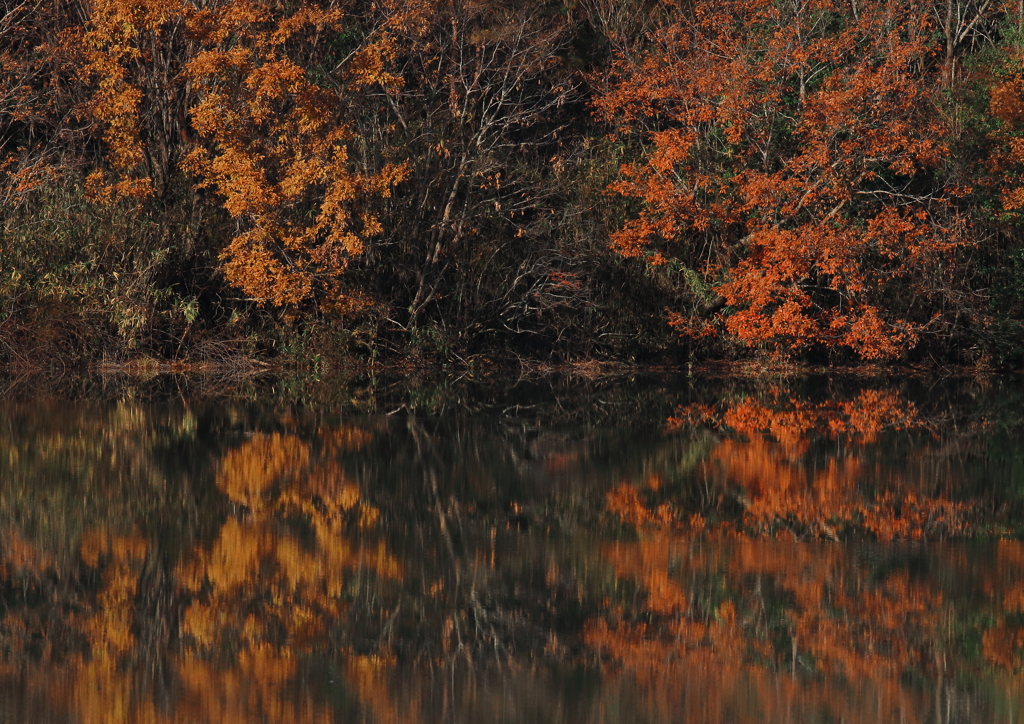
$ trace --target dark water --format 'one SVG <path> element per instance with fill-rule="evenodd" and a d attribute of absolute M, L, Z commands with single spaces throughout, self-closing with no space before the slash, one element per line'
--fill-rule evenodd
<path fill-rule="evenodd" d="M 487 382 L 267 384 L 213 389 L 175 381 L 12 396 L 0 405 L 0 722 L 1018 722 L 1024 712 L 1024 387 L 1019 380 L 810 379 L 782 380 L 619 378 Z"/>

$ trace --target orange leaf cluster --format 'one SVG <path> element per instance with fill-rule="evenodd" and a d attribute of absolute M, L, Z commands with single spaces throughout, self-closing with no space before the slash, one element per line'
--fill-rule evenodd
<path fill-rule="evenodd" d="M 367 206 L 370 199 L 388 196 L 408 171 L 403 163 L 386 164 L 376 169 L 357 169 L 349 155 L 351 113 L 360 93 L 372 87 L 391 89 L 402 81 L 388 70 L 396 55 L 395 35 L 420 20 L 421 4 L 392 9 L 385 22 L 346 58 L 335 58 L 331 48 L 355 23 L 336 2 L 312 0 L 285 6 L 270 0 L 221 0 L 200 5 L 184 0 L 100 0 L 92 5 L 82 43 L 88 76 L 95 82 L 91 99 L 79 112 L 102 127 L 107 164 L 89 174 L 87 189 L 93 199 L 110 204 L 124 198 L 144 199 L 165 194 L 170 176 L 178 169 L 191 174 L 201 188 L 213 188 L 239 230 L 221 254 L 227 279 L 255 301 L 290 308 L 313 300 L 343 314 L 367 304 L 365 295 L 350 299 L 340 280 L 351 259 L 362 253 L 367 239 L 382 232 L 381 223 Z"/>
<path fill-rule="evenodd" d="M 301 3 L 293 12 L 281 11 L 274 3 L 238 2 L 221 9 L 198 12 L 192 23 L 201 48 L 186 66 L 186 77 L 200 90 L 201 100 L 191 109 L 192 125 L 205 143 L 189 153 L 184 166 L 223 196 L 226 210 L 241 223 L 242 230 L 223 251 L 227 279 L 257 301 L 292 307 L 315 297 L 337 304 L 344 295 L 339 281 L 351 258 L 362 253 L 366 239 L 382 231 L 374 215 L 357 209 L 367 196 L 386 195 L 406 175 L 405 165 L 388 165 L 374 173 L 355 170 L 347 151 L 351 133 L 345 119 L 346 102 L 339 84 L 316 80 L 323 70 L 307 65 L 310 52 L 344 30 L 344 14 L 332 4 Z M 371 73 L 365 68 L 384 64 L 391 50 L 385 36 L 358 52 L 353 73 L 364 84 L 395 84 L 397 79 L 382 72 Z"/>
<path fill-rule="evenodd" d="M 893 295 L 908 288 L 941 295 L 949 257 L 964 241 L 963 227 L 946 200 L 914 191 L 915 179 L 935 168 L 946 151 L 943 130 L 929 113 L 927 88 L 915 74 L 931 51 L 930 21 L 926 6 L 878 1 L 858 7 L 832 0 L 780 4 L 767 0 L 731 0 L 678 8 L 675 23 L 659 31 L 647 55 L 618 61 L 615 84 L 596 101 L 601 114 L 618 125 L 620 137 L 640 137 L 648 146 L 642 158 L 623 167 L 613 192 L 643 201 L 641 213 L 613 235 L 612 246 L 622 255 L 664 264 L 667 255 L 719 292 L 731 310 L 724 325 L 740 341 L 785 354 L 810 348 L 849 350 L 866 359 L 893 359 L 914 345 L 928 320 L 902 319 L 887 311 Z M 708 321 L 676 318 L 673 323 L 683 333 L 705 336 Z"/>
<path fill-rule="evenodd" d="M 1024 166 L 1024 139 L 1020 136 L 1024 127 L 1024 70 L 1020 69 L 1021 57 L 1019 52 L 1012 55 L 1008 62 L 1016 67 L 1016 71 L 991 89 L 990 112 L 1000 123 L 1000 129 L 993 135 L 998 145 L 991 161 L 992 170 L 998 180 L 997 185 L 1002 188 L 1002 203 L 1004 211 L 1015 214 L 1024 208 L 1024 186 L 1021 182 L 1021 170 Z"/>

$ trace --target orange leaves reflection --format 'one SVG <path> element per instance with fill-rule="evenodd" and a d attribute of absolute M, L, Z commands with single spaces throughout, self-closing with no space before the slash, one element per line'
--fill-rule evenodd
<path fill-rule="evenodd" d="M 880 436 L 888 432 L 912 429 L 921 425 L 916 407 L 894 391 L 863 390 L 847 398 L 812 401 L 771 388 L 764 395 L 713 406 L 688 406 L 669 419 L 670 430 L 703 423 L 727 432 L 701 464 L 701 474 L 743 509 L 742 524 L 750 533 L 780 533 L 834 539 L 843 534 L 868 534 L 880 540 L 954 536 L 966 534 L 973 506 L 949 498 L 919 478 L 915 480 L 881 460 Z"/>
<path fill-rule="evenodd" d="M 227 519 L 210 550 L 197 552 L 178 568 L 180 584 L 196 598 L 183 615 L 183 632 L 201 648 L 221 646 L 229 641 L 247 648 L 283 638 L 291 646 L 307 646 L 326 633 L 325 622 L 340 619 L 346 610 L 345 588 L 356 579 L 352 571 L 388 578 L 400 578 L 401 566 L 382 546 L 359 546 L 344 534 L 349 514 L 355 512 L 357 525 L 364 528 L 376 521 L 377 510 L 361 501 L 359 487 L 348 478 L 335 456 L 313 458 L 310 444 L 290 435 L 256 435 L 223 457 L 216 484 L 232 501 L 245 506 L 249 514 Z M 368 440 L 364 432 L 340 430 L 326 434 L 325 450 L 336 451 L 360 446 Z M 305 535 L 282 526 L 282 521 L 298 515 L 309 528 Z"/>
<path fill-rule="evenodd" d="M 92 662 L 109 659 L 116 661 L 118 657 L 128 652 L 134 644 L 134 636 L 132 630 L 136 597 L 139 577 L 149 549 L 149 542 L 137 536 L 122 536 L 110 535 L 103 531 L 91 531 L 84 536 L 82 544 L 83 562 L 95 561 L 97 566 L 102 564 L 101 587 L 96 599 L 97 607 L 91 616 L 84 619 L 82 623 L 89 640 Z"/>
<path fill-rule="evenodd" d="M 913 403 L 894 390 L 862 390 L 848 400 L 810 401 L 789 393 L 780 387 L 772 386 L 758 399 L 748 398 L 718 406 L 692 405 L 682 408 L 669 419 L 669 428 L 675 428 L 702 423 L 711 423 L 748 436 L 769 435 L 796 455 L 807 450 L 812 435 L 834 438 L 844 435 L 863 443 L 873 442 L 882 430 L 900 430 L 914 427 L 918 422 L 918 413 Z"/>
<path fill-rule="evenodd" d="M 394 579 L 401 577 L 401 566 L 381 544 L 367 545 L 351 539 L 347 533 L 348 522 L 363 530 L 377 519 L 377 510 L 363 501 L 359 486 L 346 475 L 338 455 L 361 448 L 371 437 L 363 430 L 345 427 L 323 432 L 312 443 L 284 434 L 255 435 L 223 457 L 216 481 L 217 487 L 246 511 L 225 521 L 210 549 L 197 551 L 178 566 L 177 577 L 182 590 L 193 597 L 182 616 L 182 634 L 200 651 L 217 652 L 226 646 L 241 650 L 238 660 L 230 669 L 214 670 L 209 662 L 189 656 L 184 665 L 183 678 L 192 692 L 189 698 L 208 721 L 231 721 L 242 712 L 260 711 L 277 721 L 326 721 L 330 718 L 326 709 L 314 711 L 308 700 L 298 708 L 283 707 L 282 699 L 295 675 L 295 656 L 323 644 L 332 624 L 344 620 L 349 605 L 346 590 L 369 575 Z M 304 522 L 304 531 L 281 523 L 296 517 Z"/>
<path fill-rule="evenodd" d="M 1015 672 L 1024 659 L 1024 545 L 1001 541 L 995 563 L 979 565 L 959 548 L 923 548 L 815 542 L 842 538 L 886 542 L 970 535 L 973 505 L 949 497 L 958 482 L 915 473 L 911 465 L 886 459 L 888 433 L 922 425 L 916 408 L 896 393 L 867 390 L 818 402 L 772 388 L 762 396 L 681 409 L 669 422 L 670 431 L 708 425 L 716 430 L 713 447 L 679 480 L 622 482 L 606 496 L 606 510 L 638 534 L 639 540 L 605 545 L 601 556 L 614 569 L 615 591 L 607 610 L 587 623 L 585 640 L 608 664 L 653 687 L 667 677 L 693 683 L 694 688 L 650 705 L 707 721 L 791 721 L 800 708 L 841 714 L 845 721 L 877 721 L 895 711 L 906 721 L 926 721 L 928 705 L 913 701 L 906 677 L 927 676 L 941 689 L 947 668 L 987 666 Z M 984 590 L 989 599 L 991 624 L 980 624 L 955 597 Z M 675 496 L 699 483 L 705 508 L 694 512 L 692 498 Z M 981 651 L 958 648 L 958 643 L 976 635 Z M 914 573 L 914 556 L 929 560 L 928 571 Z"/>
<path fill-rule="evenodd" d="M 851 547 L 657 534 L 636 543 L 618 543 L 603 550 L 619 582 L 634 581 L 641 589 L 645 602 L 630 609 L 615 606 L 588 624 L 584 639 L 610 663 L 651 686 L 667 677 L 702 682 L 694 690 L 672 689 L 678 699 L 659 704 L 677 714 L 681 710 L 703 721 L 792 721 L 797 708 L 844 712 L 847 721 L 877 721 L 878 712 L 901 709 L 908 694 L 899 677 L 913 671 L 933 672 L 935 651 L 945 647 L 952 614 L 943 590 L 932 581 L 914 580 L 902 569 L 881 577 Z"/>
<path fill-rule="evenodd" d="M 985 631 L 982 638 L 982 653 L 986 661 L 992 665 L 1020 673 L 1024 664 L 1024 543 L 1017 541 L 999 541 L 996 546 L 994 566 L 985 568 L 978 572 L 981 580 L 975 584 L 992 599 L 992 626 Z"/>
<path fill-rule="evenodd" d="M 0 549 L 0 579 L 8 579 L 14 574 L 24 571 L 36 571 L 46 569 L 52 565 L 50 557 L 43 552 L 37 550 L 34 546 L 23 539 L 16 530 L 10 528 L 3 534 L 3 545 Z"/>
<path fill-rule="evenodd" d="M 66 682 L 56 681 L 56 690 L 49 692 L 53 698 L 64 702 L 78 714 L 82 723 L 161 722 L 153 702 L 135 700 L 134 682 L 124 675 L 124 664 L 135 653 L 137 625 L 137 599 L 140 594 L 140 582 L 150 549 L 149 542 L 137 535 L 120 536 L 104 530 L 94 530 L 85 534 L 81 544 L 82 560 L 84 564 L 97 569 L 100 575 L 100 585 L 93 605 L 89 610 L 73 613 L 69 623 L 82 632 L 88 644 L 88 653 L 73 656 L 68 663 L 76 675 Z"/>
<path fill-rule="evenodd" d="M 917 428 L 925 416 L 896 393 L 867 390 L 815 399 L 772 390 L 681 410 L 665 437 L 631 438 L 626 462 L 612 462 L 604 438 L 581 442 L 526 469 L 530 475 L 562 475 L 551 498 L 525 489 L 507 467 L 490 466 L 492 446 L 479 445 L 470 475 L 461 476 L 439 453 L 424 474 L 421 459 L 380 461 L 380 451 L 394 458 L 403 430 L 379 446 L 373 438 L 388 422 L 307 432 L 250 433 L 214 459 L 209 476 L 188 481 L 201 503 L 186 526 L 145 505 L 141 516 L 75 533 L 76 553 L 64 562 L 21 529 L 0 540 L 0 582 L 8 592 L 0 623 L 5 657 L 0 676 L 15 676 L 20 665 L 45 699 L 84 722 L 250 721 L 316 722 L 357 717 L 380 722 L 408 721 L 438 705 L 454 719 L 470 696 L 430 690 L 424 668 L 449 667 L 472 677 L 530 671 L 531 686 L 553 683 L 543 668 L 581 665 L 601 683 L 593 688 L 594 713 L 620 700 L 650 712 L 650 719 L 750 722 L 935 720 L 932 693 L 968 676 L 1013 676 L 1024 664 L 1024 543 L 940 544 L 933 539 L 970 531 L 972 509 L 952 496 L 961 490 L 955 476 L 936 484 L 928 450 L 944 446 L 937 433 L 891 446 L 890 433 Z M 517 498 L 507 508 L 491 503 L 512 491 Z M 389 489 L 379 482 L 408 474 L 410 479 Z M 498 527 L 513 515 L 524 525 Z M 547 451 L 542 435 L 530 450 Z"/>
<path fill-rule="evenodd" d="M 224 454 L 216 468 L 215 486 L 233 505 L 210 540 L 184 552 L 171 567 L 150 538 L 98 528 L 83 533 L 77 559 L 93 589 L 73 604 L 62 627 L 82 641 L 82 650 L 59 660 L 44 652 L 45 667 L 35 682 L 82 722 L 237 722 L 257 720 L 288 722 L 333 722 L 331 707 L 296 688 L 302 659 L 332 643 L 335 654 L 347 654 L 347 646 L 339 635 L 356 592 L 378 580 L 399 580 L 403 568 L 373 531 L 379 512 L 364 500 L 359 484 L 346 472 L 344 456 L 363 447 L 373 438 L 367 430 L 343 426 L 307 438 L 286 434 L 255 434 Z M 160 707 L 139 689 L 139 657 L 163 655 L 152 651 L 158 640 L 161 646 L 179 642 L 168 663 L 179 686 L 177 699 Z M 3 545 L 0 575 L 42 575 L 55 563 L 14 534 Z M 357 666 L 350 671 L 355 691 L 372 699 L 368 706 L 384 721 L 398 721 L 381 708 L 382 694 Z M 47 623 L 26 617 L 19 626 L 27 643 Z M 11 632 L 16 616 L 4 617 L 3 629 Z"/>
<path fill-rule="evenodd" d="M 665 525 L 671 523 L 671 512 L 667 506 L 662 506 L 655 510 L 650 510 L 641 499 L 636 489 L 629 485 L 620 485 L 608 493 L 606 500 L 607 509 L 618 516 L 623 523 L 639 528 L 647 527 L 653 525 Z"/>
<path fill-rule="evenodd" d="M 262 498 L 269 488 L 290 472 L 306 469 L 309 459 L 309 447 L 293 436 L 274 434 L 255 436 L 240 447 L 227 453 L 224 457 L 217 483 L 218 487 L 232 500 L 255 510 L 262 506 Z"/>
<path fill-rule="evenodd" d="M 341 515 L 359 507 L 361 521 L 373 523 L 378 511 L 362 502 L 359 487 L 348 479 L 334 457 L 346 451 L 359 449 L 369 438 L 365 432 L 343 428 L 323 435 L 318 462 L 311 463 L 311 446 L 292 435 L 256 435 L 241 446 L 224 456 L 217 479 L 217 486 L 232 501 L 246 507 L 254 519 L 260 519 L 292 507 L 308 516 L 316 528 L 338 526 Z"/>

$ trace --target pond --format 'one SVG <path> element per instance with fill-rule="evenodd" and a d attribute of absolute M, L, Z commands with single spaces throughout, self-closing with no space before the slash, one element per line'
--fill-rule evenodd
<path fill-rule="evenodd" d="M 731 378 L 652 376 L 406 381 L 361 380 L 198 384 L 165 377 L 145 385 L 88 382 L 60 393 L 20 390 L 0 401 L 0 719 L 10 722 L 1019 722 L 1024 716 L 1024 381 L 1014 378 L 951 380 L 874 377 Z"/>

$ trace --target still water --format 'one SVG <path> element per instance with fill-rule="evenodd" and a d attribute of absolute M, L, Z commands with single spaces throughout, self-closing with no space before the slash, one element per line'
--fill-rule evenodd
<path fill-rule="evenodd" d="M 179 384 L 9 396 L 0 403 L 0 720 L 7 722 L 912 722 L 1018 722 L 1024 718 L 1024 440 L 1024 385 L 1021 380 L 625 378 L 405 384 L 325 382 L 313 391 L 276 383 L 181 392 Z"/>

